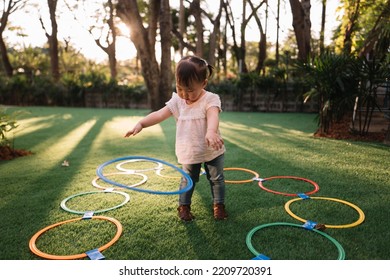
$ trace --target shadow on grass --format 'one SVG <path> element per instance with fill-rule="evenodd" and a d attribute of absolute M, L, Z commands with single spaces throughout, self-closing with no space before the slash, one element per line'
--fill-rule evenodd
<path fill-rule="evenodd" d="M 44 158 L 40 158 L 37 162 L 37 157 L 31 160 L 21 160 L 1 165 L 3 172 L 9 165 L 14 165 L 13 168 L 23 168 L 24 163 L 34 164 L 36 166 L 29 166 L 26 170 L 25 178 L 16 178 L 12 174 L 8 174 L 6 180 L 7 184 L 1 188 L 7 193 L 3 202 L 0 211 L 6 213 L 15 213 L 15 215 L 7 216 L 2 219 L 1 230 L 2 234 L 1 245 L 2 248 L 1 259 L 31 259 L 33 254 L 27 254 L 28 243 L 33 234 L 44 227 L 64 219 L 69 219 L 69 215 L 62 212 L 59 206 L 59 202 L 66 197 L 60 197 L 82 168 L 84 161 L 88 155 L 93 142 L 96 136 L 102 128 L 106 120 L 101 118 L 87 116 L 79 119 L 75 122 L 67 123 L 56 118 L 49 120 L 50 124 L 58 126 L 57 135 L 50 134 L 44 143 L 50 150 L 50 146 L 60 142 L 62 138 L 72 131 L 74 128 L 94 119 L 94 123 L 70 152 L 64 154 L 64 158 L 57 158 L 49 160 L 54 164 L 47 165 Z M 35 168 L 39 169 L 43 168 L 48 169 L 38 177 L 34 177 L 33 181 L 28 180 L 29 172 L 33 173 Z M 61 167 L 61 162 L 66 158 L 71 158 L 74 156 L 79 160 L 73 162 L 70 168 Z M 30 141 L 30 145 L 39 145 L 42 139 L 36 139 Z M 44 135 L 51 130 L 47 128 L 40 131 L 40 135 Z M 21 246 L 14 247 L 16 239 Z M 25 181 L 23 185 L 18 184 L 21 179 Z M 19 186 L 14 188 L 12 185 Z M 20 163 L 19 167 L 15 166 Z M 30 137 L 26 135 L 22 137 Z"/>
<path fill-rule="evenodd" d="M 30 123 L 40 127 L 25 133 L 15 140 L 37 150 L 37 154 L 29 158 L 21 158 L 14 161 L 0 164 L 1 191 L 0 208 L 2 215 L 0 249 L 0 259 L 37 259 L 28 251 L 28 241 L 36 231 L 48 225 L 74 216 L 60 209 L 59 204 L 66 196 L 91 187 L 90 182 L 95 176 L 95 168 L 106 160 L 128 155 L 142 155 L 159 158 L 175 164 L 176 160 L 174 152 L 175 127 L 173 118 L 161 124 L 162 131 L 146 130 L 133 139 L 123 139 L 120 135 L 124 134 L 127 124 L 122 127 L 109 127 L 119 117 L 133 115 L 135 119 L 144 115 L 145 111 L 112 110 L 108 111 L 51 109 L 44 114 L 52 117 L 47 120 L 37 119 Z M 328 196 L 346 200 L 356 204 L 366 213 L 366 221 L 358 227 L 344 230 L 329 230 L 328 233 L 343 245 L 348 259 L 388 259 L 389 238 L 386 229 L 390 224 L 385 210 L 390 196 L 389 170 L 385 167 L 389 164 L 388 149 L 379 145 L 353 143 L 311 137 L 313 125 L 302 123 L 303 116 L 271 114 L 240 114 L 228 113 L 222 118 L 221 128 L 227 149 L 225 157 L 225 167 L 241 167 L 257 171 L 262 178 L 279 175 L 288 175 L 308 178 L 318 183 L 321 190 L 314 196 Z M 298 223 L 285 212 L 283 205 L 292 198 L 266 192 L 258 187 L 257 182 L 235 185 L 227 184 L 226 203 L 229 217 L 227 221 L 215 222 L 212 216 L 210 187 L 205 177 L 201 177 L 194 194 L 194 208 L 197 219 L 194 223 L 182 225 L 178 220 L 175 209 L 176 199 L 159 199 L 139 194 L 132 194 L 132 204 L 116 211 L 114 216 L 122 214 L 125 231 L 118 243 L 132 251 L 117 247 L 113 248 L 114 258 L 150 258 L 185 259 L 189 256 L 200 259 L 249 259 L 253 257 L 245 245 L 245 238 L 250 229 L 260 224 L 280 221 Z M 67 144 L 63 141 L 79 128 L 83 132 Z M 70 167 L 59 166 L 64 159 L 70 159 Z M 59 147 L 59 154 L 50 153 L 53 146 Z M 161 245 L 166 249 L 163 253 L 154 251 Z M 179 248 L 188 248 L 192 253 L 184 252 Z M 160 238 L 175 239 L 166 243 Z M 156 243 L 150 245 L 149 236 Z M 112 135 L 116 129 L 124 130 Z"/>

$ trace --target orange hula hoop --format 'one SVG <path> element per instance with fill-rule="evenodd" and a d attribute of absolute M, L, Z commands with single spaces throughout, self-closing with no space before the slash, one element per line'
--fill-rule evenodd
<path fill-rule="evenodd" d="M 46 259 L 57 260 L 70 260 L 79 259 L 87 257 L 86 253 L 77 254 L 73 255 L 53 255 L 45 253 L 39 250 L 36 245 L 36 240 L 45 232 L 53 228 L 64 224 L 82 220 L 84 218 L 76 218 L 56 223 L 46 227 L 37 232 L 30 240 L 29 245 L 30 250 L 35 254 L 41 257 Z M 122 234 L 123 228 L 120 222 L 113 218 L 102 216 L 92 216 L 91 220 L 92 219 L 106 220 L 116 225 L 117 231 L 113 239 L 106 244 L 98 248 L 98 251 L 101 252 L 105 250 L 116 242 Z"/>

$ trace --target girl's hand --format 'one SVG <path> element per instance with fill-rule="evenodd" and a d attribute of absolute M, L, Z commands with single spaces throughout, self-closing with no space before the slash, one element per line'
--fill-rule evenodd
<path fill-rule="evenodd" d="M 220 150 L 223 146 L 224 142 L 222 138 L 216 132 L 212 130 L 208 130 L 205 137 L 206 142 L 209 147 L 211 146 L 214 150 Z"/>
<path fill-rule="evenodd" d="M 139 123 L 138 123 L 132 128 L 134 129 L 129 130 L 125 135 L 124 137 L 127 137 L 134 136 L 140 132 L 143 128 L 143 126 Z"/>

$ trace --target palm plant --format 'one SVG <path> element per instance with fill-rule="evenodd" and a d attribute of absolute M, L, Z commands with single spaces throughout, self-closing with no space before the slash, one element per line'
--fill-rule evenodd
<path fill-rule="evenodd" d="M 377 101 L 377 89 L 384 84 L 390 75 L 390 68 L 384 57 L 380 62 L 374 57 L 370 60 L 365 57 L 358 59 L 358 63 L 357 75 L 360 80 L 356 98 L 356 107 L 353 125 L 353 129 L 357 130 L 360 135 L 364 135 L 368 133 L 372 117 L 375 110 L 381 111 L 381 108 Z M 358 123 L 356 126 L 355 122 L 356 118 Z"/>
<path fill-rule="evenodd" d="M 347 113 L 351 111 L 353 107 L 353 97 L 357 90 L 358 82 L 354 70 L 357 69 L 355 65 L 356 60 L 349 56 L 343 54 L 339 55 L 326 52 L 307 63 L 298 62 L 294 65 L 297 71 L 302 74 L 304 80 L 311 90 L 304 94 L 306 100 L 314 97 L 318 97 L 319 107 L 318 122 L 318 132 L 322 134 L 328 134 L 332 123 L 331 122 L 341 120 Z"/>

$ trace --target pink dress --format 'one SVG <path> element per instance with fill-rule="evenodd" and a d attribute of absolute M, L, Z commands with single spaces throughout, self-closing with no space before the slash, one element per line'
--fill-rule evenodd
<path fill-rule="evenodd" d="M 207 110 L 211 107 L 216 106 L 221 112 L 221 102 L 219 96 L 216 94 L 206 91 L 204 95 L 198 100 L 190 105 L 186 104 L 185 100 L 179 97 L 177 93 L 173 93 L 172 97 L 166 104 L 169 109 L 175 118 L 176 122 L 176 143 L 175 147 L 176 151 L 176 155 L 180 164 L 193 164 L 207 162 L 212 160 L 225 152 L 225 147 L 219 150 L 215 150 L 211 147 L 208 147 L 205 138 L 207 130 Z M 218 129 L 218 134 L 220 134 Z"/>

